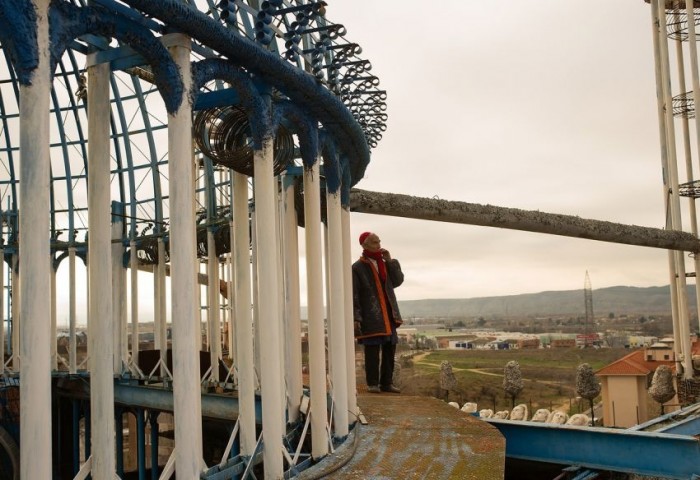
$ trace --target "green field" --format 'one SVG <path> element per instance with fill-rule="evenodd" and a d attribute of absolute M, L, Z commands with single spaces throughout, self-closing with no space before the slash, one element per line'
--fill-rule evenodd
<path fill-rule="evenodd" d="M 575 413 L 588 407 L 586 400 L 580 404 L 576 400 L 575 386 L 576 370 L 581 363 L 588 363 L 595 371 L 629 353 L 626 349 L 567 349 L 508 350 L 472 350 L 466 351 L 442 350 L 416 356 L 413 360 L 403 360 L 401 366 L 401 385 L 403 393 L 411 395 L 433 396 L 462 404 L 468 401 L 477 403 L 479 407 L 497 410 L 511 409 L 511 399 L 505 395 L 502 386 L 504 366 L 511 360 L 516 360 L 519 364 L 526 385 L 514 402 L 527 404 L 531 413 L 538 408 L 563 408 L 570 413 Z M 439 386 L 440 365 L 442 361 L 450 361 L 457 380 L 457 387 L 446 396 Z"/>

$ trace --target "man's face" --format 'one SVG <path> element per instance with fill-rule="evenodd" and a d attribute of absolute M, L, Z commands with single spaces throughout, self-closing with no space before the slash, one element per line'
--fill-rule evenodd
<path fill-rule="evenodd" d="M 366 239 L 363 246 L 366 250 L 372 253 L 380 252 L 381 247 L 381 242 L 379 238 L 376 234 L 370 234 Z"/>

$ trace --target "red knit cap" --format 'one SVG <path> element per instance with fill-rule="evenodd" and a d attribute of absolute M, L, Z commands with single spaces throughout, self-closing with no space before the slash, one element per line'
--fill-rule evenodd
<path fill-rule="evenodd" d="M 372 234 L 371 232 L 363 232 L 359 237 L 359 241 L 360 245 L 363 245 L 368 236 Z"/>

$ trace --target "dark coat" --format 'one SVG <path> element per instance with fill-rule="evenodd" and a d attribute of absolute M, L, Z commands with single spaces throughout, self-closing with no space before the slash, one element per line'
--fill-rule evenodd
<path fill-rule="evenodd" d="M 384 285 L 382 285 L 377 269 L 370 260 L 363 256 L 352 265 L 354 322 L 360 322 L 360 330 L 355 329 L 355 336 L 359 339 L 392 335 L 392 322 L 396 327 L 402 323 L 394 289 L 403 283 L 404 277 L 398 260 L 394 259 L 385 262 L 387 275 Z M 387 307 L 387 298 L 389 303 Z"/>

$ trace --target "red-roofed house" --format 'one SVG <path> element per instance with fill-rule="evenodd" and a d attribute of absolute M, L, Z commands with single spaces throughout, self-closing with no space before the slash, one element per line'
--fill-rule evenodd
<path fill-rule="evenodd" d="M 659 415 L 660 411 L 659 405 L 647 393 L 656 368 L 661 365 L 667 365 L 675 372 L 675 358 L 672 344 L 666 343 L 657 343 L 648 347 L 634 351 L 622 358 L 604 367 L 595 373 L 601 380 L 603 404 L 603 421 L 605 427 L 620 427 L 627 428 L 644 422 Z M 667 412 L 679 409 L 677 394 L 673 399 L 665 403 L 664 411 Z M 693 345 L 693 352 L 700 350 L 700 344 L 696 341 Z M 674 387 L 678 392 L 678 385 Z"/>

